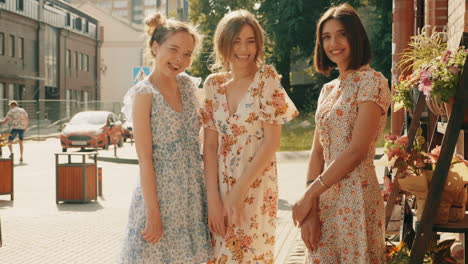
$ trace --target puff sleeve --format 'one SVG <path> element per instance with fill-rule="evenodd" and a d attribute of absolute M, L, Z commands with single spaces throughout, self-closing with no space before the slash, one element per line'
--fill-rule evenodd
<path fill-rule="evenodd" d="M 133 120 L 133 103 L 136 95 L 139 94 L 153 94 L 156 92 L 154 88 L 148 83 L 145 81 L 140 81 L 140 82 L 128 90 L 124 97 L 123 101 L 123 105 L 120 111 L 124 114 L 128 121 L 132 122 Z"/>
<path fill-rule="evenodd" d="M 261 84 L 263 87 L 260 93 L 260 120 L 271 124 L 282 125 L 288 122 L 298 115 L 299 113 L 294 104 L 287 94 L 283 87 L 281 86 L 280 79 L 274 67 L 268 65 L 265 66 L 261 75 Z"/>
<path fill-rule="evenodd" d="M 377 104 L 382 110 L 382 114 L 386 114 L 389 107 L 391 103 L 391 96 L 390 91 L 388 87 L 388 83 L 385 77 L 381 73 L 373 71 L 374 72 L 367 72 L 361 76 L 359 82 L 360 82 L 358 94 L 357 99 L 357 104 L 359 105 L 365 102 L 373 102 Z"/>
<path fill-rule="evenodd" d="M 202 124 L 203 127 L 211 129 L 216 130 L 213 112 L 214 111 L 213 104 L 214 104 L 213 91 L 214 87 L 213 86 L 213 78 L 209 75 L 208 77 L 205 81 L 204 85 L 204 89 L 205 95 L 200 107 L 199 112 Z"/>

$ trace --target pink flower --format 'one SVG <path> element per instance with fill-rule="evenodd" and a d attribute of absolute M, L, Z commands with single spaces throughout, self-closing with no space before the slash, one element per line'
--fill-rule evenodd
<path fill-rule="evenodd" d="M 429 95 L 429 94 L 432 89 L 431 77 L 430 73 L 426 70 L 421 70 L 420 74 L 419 87 L 418 85 L 419 91 L 422 91 L 426 96 Z"/>
<path fill-rule="evenodd" d="M 393 135 L 387 135 L 389 136 L 385 136 L 385 139 L 393 143 L 397 138 L 397 136 Z"/>
<path fill-rule="evenodd" d="M 438 161 L 439 155 L 440 157 L 441 146 L 438 145 L 428 154 L 432 163 L 434 164 Z"/>
<path fill-rule="evenodd" d="M 449 50 L 447 50 L 444 54 L 442 60 L 443 63 L 446 64 L 447 64 L 449 59 L 450 59 L 452 52 Z"/>
<path fill-rule="evenodd" d="M 448 68 L 448 71 L 454 75 L 457 75 L 460 71 L 459 67 L 455 65 L 451 66 Z"/>
<path fill-rule="evenodd" d="M 407 147 L 406 146 L 408 142 L 408 137 L 406 136 L 402 136 L 400 137 L 394 142 L 398 145 L 403 147 Z"/>

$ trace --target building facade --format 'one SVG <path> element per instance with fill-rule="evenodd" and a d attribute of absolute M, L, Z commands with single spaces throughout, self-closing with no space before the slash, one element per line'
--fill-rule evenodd
<path fill-rule="evenodd" d="M 138 67 L 143 65 L 143 55 L 145 34 L 142 29 L 141 25 L 135 25 L 123 19 L 113 16 L 111 12 L 98 7 L 95 3 L 88 1 L 76 6 L 80 10 L 85 13 L 90 15 L 98 20 L 102 30 L 100 30 L 102 42 L 101 49 L 101 68 L 100 72 L 101 88 L 101 101 L 106 102 L 121 102 L 128 89 L 133 86 L 133 68 Z"/>
<path fill-rule="evenodd" d="M 113 16 L 121 17 L 136 24 L 141 24 L 148 15 L 157 10 L 162 11 L 166 16 L 175 17 L 186 22 L 188 19 L 189 0 L 89 0 L 102 8 L 110 11 Z M 66 0 L 75 5 L 79 5 L 88 0 Z"/>
<path fill-rule="evenodd" d="M 45 100 L 78 100 L 83 101 L 98 100 L 100 96 L 99 90 L 100 86 L 98 73 L 100 56 L 99 52 L 100 46 L 97 20 L 63 2 L 55 0 L 0 0 L 0 102 L 2 102 L 2 113 L 6 109 L 5 104 L 6 100 L 34 101 L 39 108 L 26 110 L 38 112 L 53 119 L 59 109 L 46 109 Z"/>

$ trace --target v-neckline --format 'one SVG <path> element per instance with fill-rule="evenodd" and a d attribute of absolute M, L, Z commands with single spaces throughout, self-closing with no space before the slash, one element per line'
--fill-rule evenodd
<path fill-rule="evenodd" d="M 171 104 L 168 103 L 168 102 L 161 91 L 157 88 L 157 86 L 152 83 L 149 79 L 149 75 L 147 78 L 146 76 L 146 82 L 150 84 L 153 88 L 155 90 L 161 95 L 163 101 L 174 113 L 181 114 L 183 113 L 185 109 L 184 100 L 184 96 L 180 88 L 179 81 L 179 76 L 176 76 L 177 90 L 179 91 L 182 108 L 181 111 L 176 111 Z"/>
<path fill-rule="evenodd" d="M 228 98 L 227 97 L 227 91 L 226 87 L 224 87 L 225 91 L 224 94 L 224 98 L 226 105 L 227 109 L 226 114 L 227 112 L 227 119 L 229 119 L 237 115 L 239 110 L 239 108 L 243 102 L 247 97 L 248 94 L 250 94 L 252 88 L 257 79 L 257 77 L 262 68 L 261 66 L 255 73 L 252 81 L 249 86 L 247 90 L 241 98 L 237 105 L 235 111 L 234 110 L 233 114 L 230 114 Z M 228 76 L 226 77 L 230 77 L 232 73 L 228 72 Z M 225 84 L 221 84 L 224 86 L 225 86 Z"/>

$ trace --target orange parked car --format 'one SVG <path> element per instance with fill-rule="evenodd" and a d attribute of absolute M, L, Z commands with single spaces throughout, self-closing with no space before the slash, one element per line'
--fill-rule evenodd
<path fill-rule="evenodd" d="M 66 125 L 62 131 L 60 139 L 63 152 L 66 152 L 68 148 L 99 148 L 108 149 L 109 145 L 117 144 L 120 148 L 123 144 L 123 130 L 121 122 L 118 121 L 114 113 L 106 111 L 86 111 L 84 112 L 80 112 L 74 115 L 70 121 Z"/>

